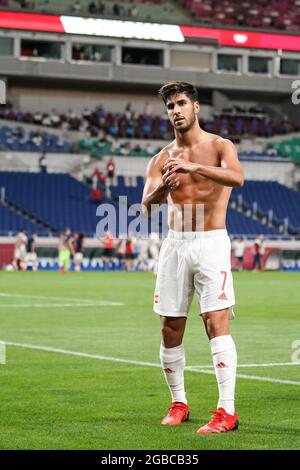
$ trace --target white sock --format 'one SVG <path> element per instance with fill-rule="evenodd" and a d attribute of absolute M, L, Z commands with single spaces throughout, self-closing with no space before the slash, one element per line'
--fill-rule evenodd
<path fill-rule="evenodd" d="M 166 348 L 161 343 L 160 352 L 160 359 L 166 381 L 169 387 L 171 394 L 172 398 L 172 402 L 181 402 L 187 404 L 187 401 L 184 386 L 184 378 L 185 356 L 183 344 L 176 347 L 170 348 Z"/>
<path fill-rule="evenodd" d="M 225 335 L 216 337 L 210 340 L 211 348 L 219 392 L 219 399 L 217 407 L 220 408 L 224 408 L 227 413 L 233 415 L 235 411 L 234 404 L 234 398 L 236 374 L 237 360 L 236 347 L 231 335 Z"/>

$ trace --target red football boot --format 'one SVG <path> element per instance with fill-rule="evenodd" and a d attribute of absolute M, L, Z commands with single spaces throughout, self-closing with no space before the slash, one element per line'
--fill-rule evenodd
<path fill-rule="evenodd" d="M 162 425 L 178 425 L 185 421 L 187 421 L 189 417 L 189 406 L 181 402 L 173 402 L 170 408 L 168 413 L 165 417 L 161 422 Z"/>
<path fill-rule="evenodd" d="M 223 433 L 229 431 L 233 431 L 237 429 L 239 425 L 238 417 L 236 413 L 233 415 L 228 414 L 223 408 L 218 408 L 217 411 L 209 411 L 213 416 L 211 420 L 205 425 L 199 428 L 197 431 L 198 434 L 204 434 Z"/>

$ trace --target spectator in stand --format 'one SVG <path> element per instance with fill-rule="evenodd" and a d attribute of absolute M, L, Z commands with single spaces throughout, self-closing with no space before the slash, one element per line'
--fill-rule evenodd
<path fill-rule="evenodd" d="M 91 117 L 91 112 L 89 108 L 85 107 L 82 113 L 83 118 L 88 121 L 90 121 Z"/>
<path fill-rule="evenodd" d="M 94 171 L 91 176 L 91 181 L 92 185 L 91 192 L 91 199 L 93 203 L 100 204 L 101 202 L 102 195 L 101 188 L 99 182 L 102 177 L 102 172 L 97 168 L 95 168 Z"/>
<path fill-rule="evenodd" d="M 107 179 L 108 177 L 111 181 L 114 178 L 115 174 L 115 164 L 113 159 L 111 157 L 106 166 L 107 174 Z"/>
<path fill-rule="evenodd" d="M 102 196 L 101 191 L 99 187 L 92 187 L 91 196 L 91 201 L 96 204 L 100 204 Z"/>
<path fill-rule="evenodd" d="M 24 128 L 20 127 L 22 126 L 17 126 L 16 128 L 12 130 L 12 134 L 19 139 L 24 139 L 25 137 L 25 132 Z"/>
<path fill-rule="evenodd" d="M 257 272 L 263 270 L 262 260 L 262 256 L 264 253 L 264 235 L 259 235 L 261 236 L 257 237 L 254 243 L 254 252 L 253 267 L 252 269 Z"/>
<path fill-rule="evenodd" d="M 138 15 L 139 11 L 136 5 L 134 5 L 131 9 L 131 16 L 132 18 L 136 18 Z"/>
<path fill-rule="evenodd" d="M 97 137 L 98 133 L 102 132 L 105 139 L 109 136 L 116 138 L 135 138 L 168 139 L 172 137 L 172 129 L 166 114 L 159 116 L 152 115 L 151 103 L 145 102 L 144 114 L 137 116 L 129 101 L 123 113 L 117 113 L 109 112 L 101 105 L 92 111 L 85 109 L 78 115 L 70 109 L 65 115 L 58 115 L 55 109 L 48 113 L 36 112 L 32 113 L 16 111 L 11 106 L 1 107 L 0 112 L 1 118 L 13 121 L 31 123 L 69 130 L 78 130 L 87 132 L 93 137 Z M 280 122 L 272 122 L 265 112 L 259 108 L 243 109 L 239 107 L 224 110 L 206 121 L 199 120 L 204 130 L 234 139 L 239 139 L 243 136 L 271 136 L 277 134 L 284 134 L 297 130 L 300 125 L 294 125 L 289 121 L 287 116 L 283 116 Z M 74 60 L 79 60 L 79 52 L 75 45 L 72 51 Z M 96 49 L 91 56 L 91 60 L 102 60 Z M 84 59 L 85 53 L 83 49 L 80 53 Z"/>
<path fill-rule="evenodd" d="M 93 181 L 94 183 L 95 181 L 95 186 L 97 186 L 99 180 L 101 175 L 101 171 L 96 167 L 93 172 L 91 176 Z"/>
<path fill-rule="evenodd" d="M 43 138 L 40 131 L 35 131 L 37 132 L 32 132 L 31 136 L 31 140 L 32 144 L 38 147 L 42 145 L 43 139 Z"/>
<path fill-rule="evenodd" d="M 93 60 L 96 62 L 101 62 L 102 58 L 102 55 L 100 51 L 98 50 L 96 50 L 93 55 Z"/>
<path fill-rule="evenodd" d="M 125 114 L 127 121 L 131 121 L 131 120 L 133 116 L 132 103 L 130 102 L 129 101 L 126 105 L 125 110 Z"/>
<path fill-rule="evenodd" d="M 130 153 L 131 147 L 129 142 L 125 142 L 121 144 L 119 150 L 121 155 L 124 156 L 128 156 Z"/>
<path fill-rule="evenodd" d="M 133 58 L 131 54 L 128 52 L 126 52 L 125 56 L 124 54 L 123 63 L 127 64 L 130 63 L 134 62 L 133 61 Z"/>
<path fill-rule="evenodd" d="M 113 15 L 116 16 L 120 16 L 120 7 L 116 2 L 113 6 Z"/>
<path fill-rule="evenodd" d="M 60 116 L 57 114 L 56 109 L 52 109 L 50 116 L 50 122 L 52 126 L 53 127 L 57 128 L 60 127 L 61 121 Z"/>
<path fill-rule="evenodd" d="M 105 13 L 105 2 L 104 4 L 102 0 L 98 0 L 98 11 L 99 15 L 104 15 Z"/>
<path fill-rule="evenodd" d="M 39 160 L 39 168 L 41 173 L 47 173 L 47 165 L 46 154 L 43 152 Z"/>
<path fill-rule="evenodd" d="M 99 180 L 99 184 L 101 188 L 101 189 L 105 189 L 106 185 L 106 178 L 104 174 L 100 170 L 98 178 Z"/>
<path fill-rule="evenodd" d="M 75 1 L 73 5 L 73 10 L 75 14 L 76 14 L 80 13 L 81 9 L 81 4 L 79 0 L 75 0 Z"/>
<path fill-rule="evenodd" d="M 145 115 L 143 116 L 152 116 L 153 111 L 152 110 L 152 106 L 150 102 L 148 101 L 146 101 L 144 108 L 143 114 Z"/>
<path fill-rule="evenodd" d="M 99 171 L 98 176 L 98 187 L 100 188 L 102 195 L 103 193 L 106 197 L 106 178 L 103 172 Z"/>
<path fill-rule="evenodd" d="M 20 6 L 22 9 L 26 9 L 29 8 L 30 4 L 28 0 L 20 0 L 19 2 Z"/>
<path fill-rule="evenodd" d="M 40 112 L 35 112 L 33 115 L 33 123 L 36 124 L 41 125 L 42 123 L 43 116 L 42 115 Z"/>
<path fill-rule="evenodd" d="M 88 6 L 88 12 L 91 14 L 97 14 L 98 12 L 97 6 L 94 0 L 92 0 Z"/>

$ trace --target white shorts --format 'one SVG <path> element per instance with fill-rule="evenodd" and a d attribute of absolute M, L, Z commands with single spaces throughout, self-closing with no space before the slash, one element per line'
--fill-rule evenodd
<path fill-rule="evenodd" d="M 76 254 L 75 252 L 74 259 L 75 263 L 81 263 L 83 259 L 83 253 L 79 252 L 77 252 Z"/>
<path fill-rule="evenodd" d="M 232 307 L 235 303 L 231 265 L 231 243 L 226 230 L 222 229 L 203 232 L 175 232 L 170 230 L 168 236 L 163 242 L 160 253 L 154 299 L 154 311 L 160 315 L 174 317 L 187 317 L 194 293 L 196 291 L 201 314 L 208 312 L 229 308 L 229 319 L 234 318 Z"/>
<path fill-rule="evenodd" d="M 14 255 L 14 259 L 24 261 L 24 260 L 26 256 L 26 247 L 24 246 L 20 246 L 19 248 L 15 248 Z"/>

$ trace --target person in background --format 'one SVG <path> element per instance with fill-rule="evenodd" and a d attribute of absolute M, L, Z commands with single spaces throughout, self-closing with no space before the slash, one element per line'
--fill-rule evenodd
<path fill-rule="evenodd" d="M 41 173 L 47 173 L 47 163 L 46 154 L 43 152 L 39 160 L 39 168 Z"/>
<path fill-rule="evenodd" d="M 36 241 L 37 237 L 35 232 L 32 232 L 28 234 L 27 240 L 27 244 L 26 248 L 27 252 L 26 257 L 26 267 L 27 271 L 29 269 L 33 271 L 37 271 L 38 269 L 38 259 L 36 251 Z"/>
<path fill-rule="evenodd" d="M 75 271 L 80 273 L 81 269 L 81 265 L 83 258 L 84 237 L 84 233 L 75 233 L 74 236 L 73 243 L 74 249 L 73 247 L 74 255 Z"/>
<path fill-rule="evenodd" d="M 237 260 L 238 264 L 238 270 L 241 271 L 243 270 L 243 265 L 245 246 L 245 242 L 243 238 L 244 237 L 241 237 L 235 241 L 234 244 L 235 252 L 235 256 Z"/>
<path fill-rule="evenodd" d="M 72 240 L 71 232 L 70 228 L 65 228 L 65 229 L 59 238 L 58 249 L 59 254 L 58 255 L 59 271 L 62 272 L 68 272 L 70 268 L 71 255 L 74 253 L 73 238 Z"/>
<path fill-rule="evenodd" d="M 133 270 L 134 254 L 134 244 L 131 236 L 129 235 L 128 234 L 128 239 L 126 240 L 125 257 L 125 267 L 126 271 L 131 271 Z"/>
<path fill-rule="evenodd" d="M 148 248 L 149 254 L 149 271 L 151 271 L 155 274 L 157 274 L 158 262 L 159 258 L 160 246 L 159 234 L 155 233 L 151 233 L 149 243 L 149 250 Z"/>
<path fill-rule="evenodd" d="M 22 227 L 17 235 L 17 236 L 14 253 L 13 264 L 14 269 L 20 270 L 24 271 L 26 268 L 25 262 L 26 258 L 26 253 L 27 237 Z"/>
<path fill-rule="evenodd" d="M 114 238 L 111 232 L 107 231 L 104 241 L 104 244 L 103 249 L 104 247 L 102 259 L 104 267 L 106 267 L 111 264 L 111 261 L 113 257 L 115 252 L 114 243 Z"/>
<path fill-rule="evenodd" d="M 218 406 L 209 422 L 197 430 L 197 434 L 211 434 L 227 432 L 239 428 L 238 416 L 235 410 L 235 390 L 237 359 L 235 344 L 230 334 L 229 320 L 233 318 L 233 308 L 235 301 L 231 268 L 231 244 L 226 228 L 226 213 L 232 187 L 242 187 L 244 183 L 243 170 L 238 159 L 237 149 L 231 141 L 220 136 L 206 131 L 200 127 L 198 116 L 200 105 L 197 87 L 189 83 L 178 81 L 166 82 L 158 91 L 163 100 L 176 138 L 149 161 L 142 202 L 143 215 L 152 215 L 152 210 L 167 200 L 169 233 L 161 246 L 154 298 L 154 310 L 160 317 L 162 339 L 160 351 L 161 364 L 172 401 L 168 414 L 161 421 L 161 425 L 176 426 L 189 419 L 189 411 L 184 382 L 185 354 L 183 340 L 186 323 L 193 295 L 196 289 L 200 311 L 210 345 L 219 394 Z"/>
<path fill-rule="evenodd" d="M 122 238 L 120 238 L 116 247 L 116 252 L 117 258 L 119 262 L 119 269 L 120 269 L 124 266 L 124 262 L 126 250 L 126 239 Z"/>
<path fill-rule="evenodd" d="M 75 14 L 76 14 L 80 13 L 81 9 L 81 5 L 80 0 L 75 0 L 74 4 L 73 5 L 73 10 Z"/>
<path fill-rule="evenodd" d="M 263 270 L 262 260 L 262 256 L 264 253 L 264 235 L 259 235 L 261 236 L 257 237 L 254 243 L 254 249 L 253 268 L 252 266 L 253 271 L 254 271 L 258 272 Z"/>
<path fill-rule="evenodd" d="M 111 157 L 107 164 L 106 168 L 107 174 L 107 179 L 108 177 L 111 181 L 114 178 L 115 174 L 115 164 L 112 158 Z"/>

